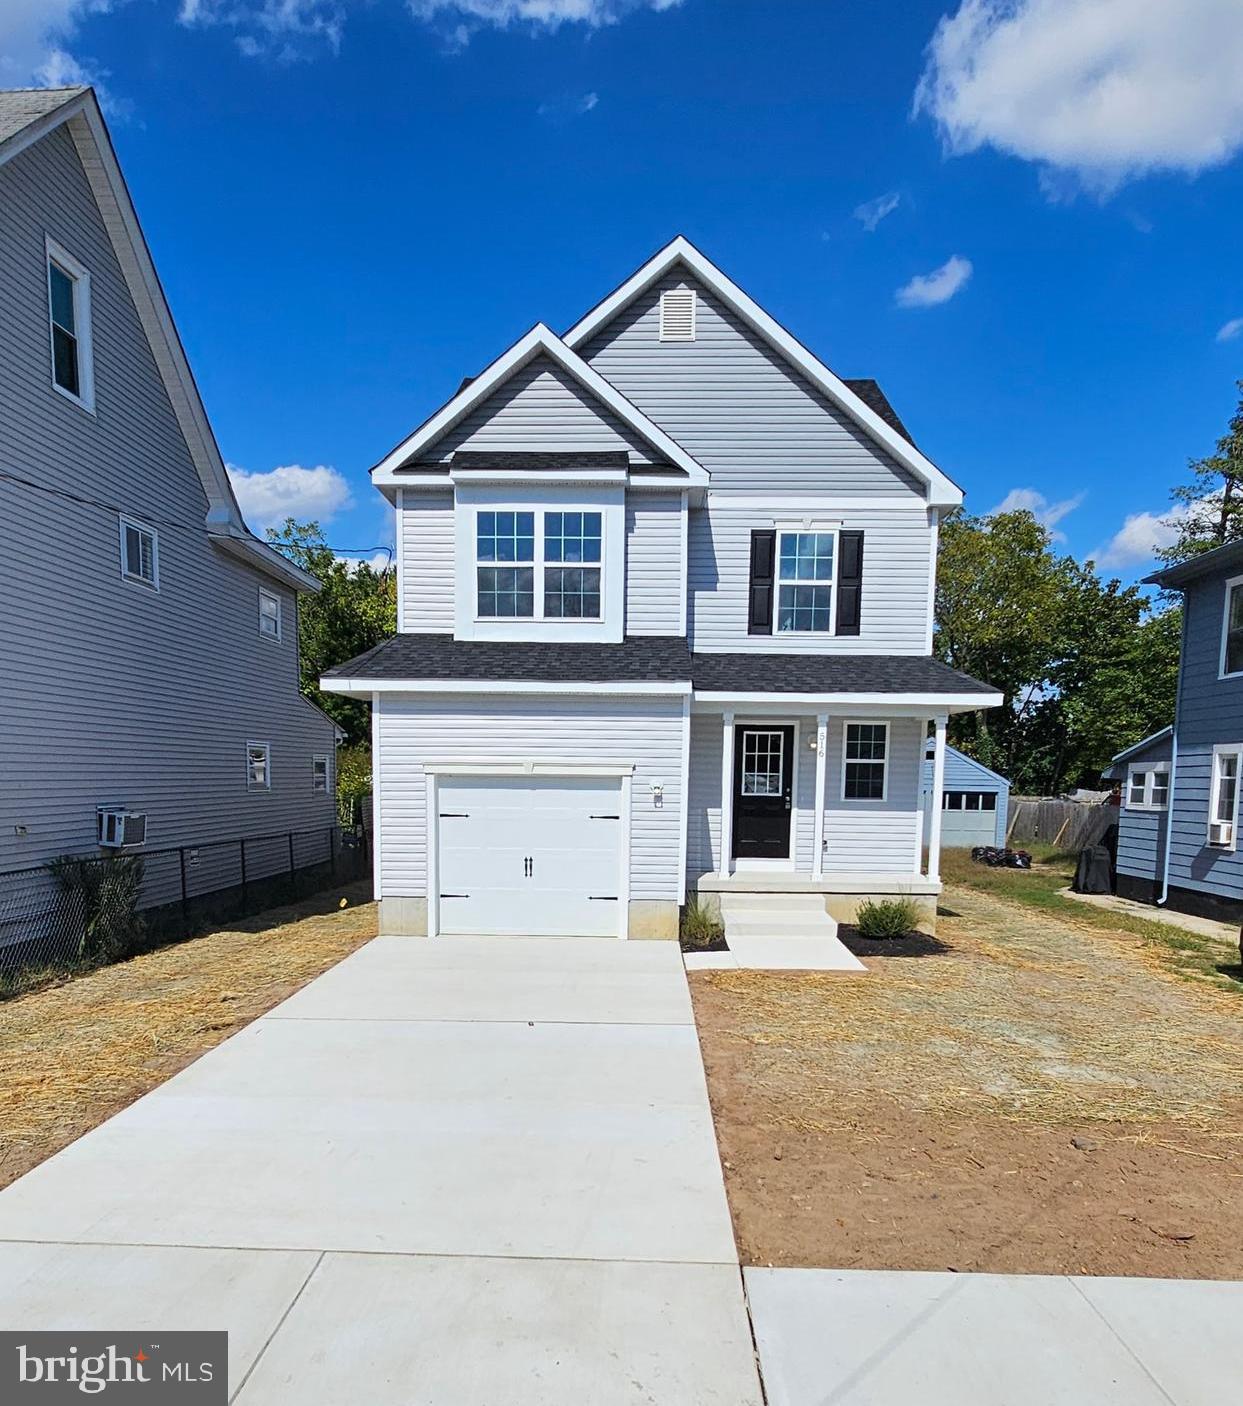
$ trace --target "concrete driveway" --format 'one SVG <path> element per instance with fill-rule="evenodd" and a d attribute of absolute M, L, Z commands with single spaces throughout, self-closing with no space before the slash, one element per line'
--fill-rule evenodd
<path fill-rule="evenodd" d="M 451 1406 L 534 1403 L 758 1403 L 761 1397 L 688 991 L 676 945 L 598 940 L 379 938 L 155 1091 L 0 1193 L 0 1320 L 6 1328 L 229 1329 L 231 1398 L 247 1406 L 276 1402 Z"/>

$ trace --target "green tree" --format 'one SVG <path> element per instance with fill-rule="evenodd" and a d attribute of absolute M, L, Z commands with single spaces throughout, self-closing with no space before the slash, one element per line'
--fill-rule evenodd
<path fill-rule="evenodd" d="M 1171 500 L 1181 508 L 1169 521 L 1179 532 L 1178 541 L 1157 553 L 1160 558 L 1171 563 L 1183 561 L 1243 536 L 1243 380 L 1235 385 L 1240 393 L 1239 402 L 1226 433 L 1218 440 L 1214 454 L 1189 463 L 1190 481 L 1172 490 Z"/>
<path fill-rule="evenodd" d="M 345 730 L 347 745 L 368 747 L 370 737 L 367 705 L 359 700 L 321 692 L 317 682 L 324 671 L 373 647 L 396 633 L 396 582 L 393 568 L 377 571 L 366 563 L 345 562 L 336 557 L 317 523 L 299 523 L 289 517 L 280 529 L 268 528 L 267 539 L 291 561 L 318 579 L 322 587 L 316 595 L 301 597 L 299 611 L 299 658 L 301 691 Z"/>

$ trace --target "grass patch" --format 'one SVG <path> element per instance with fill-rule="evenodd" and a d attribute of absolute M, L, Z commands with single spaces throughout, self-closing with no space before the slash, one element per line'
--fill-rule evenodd
<path fill-rule="evenodd" d="M 680 944 L 683 951 L 725 950 L 724 929 L 722 922 L 706 907 L 696 895 L 690 894 L 682 910 L 680 921 Z"/>
<path fill-rule="evenodd" d="M 1227 942 L 1165 923 L 1084 904 L 1061 893 L 1072 881 L 1078 856 L 1036 843 L 1025 845 L 1034 859 L 1030 870 L 995 869 L 972 861 L 968 850 L 948 850 L 942 852 L 941 873 L 944 880 L 1047 914 L 1081 928 L 1113 933 L 1124 932 L 1141 938 L 1148 947 L 1165 958 L 1163 965 L 1179 976 L 1243 995 L 1243 972 L 1237 949 Z"/>

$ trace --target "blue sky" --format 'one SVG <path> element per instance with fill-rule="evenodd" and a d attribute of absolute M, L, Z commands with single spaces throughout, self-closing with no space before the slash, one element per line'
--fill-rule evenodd
<path fill-rule="evenodd" d="M 561 330 L 677 231 L 684 233 L 843 376 L 877 376 L 925 450 L 964 486 L 974 512 L 1016 500 L 1044 511 L 1077 555 L 1096 553 L 1128 580 L 1144 572 L 1173 485 L 1225 428 L 1243 371 L 1243 84 L 1243 5 L 1227 0 L 788 0 L 336 0 L 6 0 L 0 15 L 0 78 L 8 84 L 93 77 L 104 86 L 113 135 L 226 459 L 238 468 L 253 526 L 283 509 L 322 516 L 334 545 L 359 548 L 388 541 L 392 528 L 365 469 L 536 319 Z"/>

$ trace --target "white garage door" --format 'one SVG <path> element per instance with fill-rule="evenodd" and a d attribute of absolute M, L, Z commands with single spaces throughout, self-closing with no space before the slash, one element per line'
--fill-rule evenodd
<path fill-rule="evenodd" d="M 438 784 L 439 928 L 445 934 L 618 935 L 621 921 L 622 782 L 614 778 L 445 777 Z"/>

